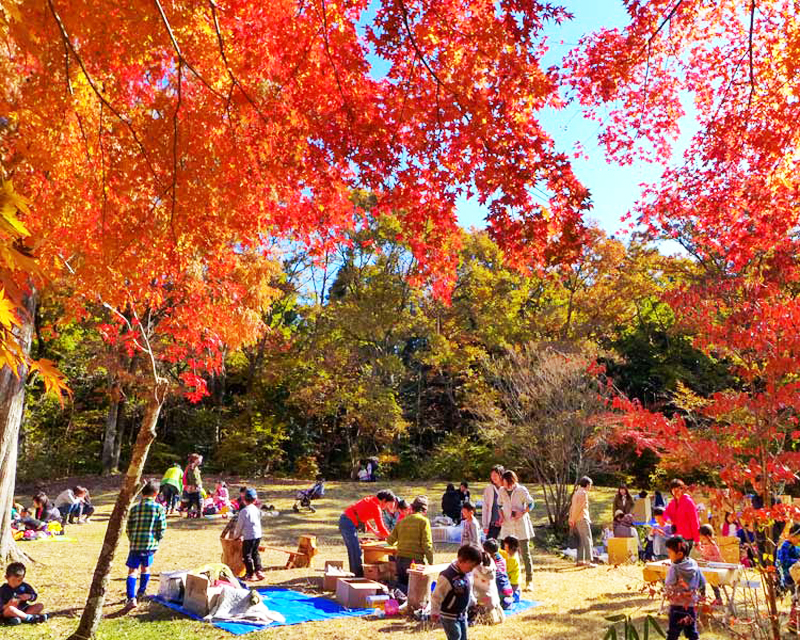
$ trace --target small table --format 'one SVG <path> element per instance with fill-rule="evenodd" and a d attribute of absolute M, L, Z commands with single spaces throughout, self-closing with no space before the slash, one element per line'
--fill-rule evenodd
<path fill-rule="evenodd" d="M 732 590 L 730 596 L 725 592 L 728 603 L 728 609 L 731 615 L 735 615 L 735 609 L 734 602 L 736 589 L 740 581 L 743 568 L 741 564 L 713 562 L 714 563 L 698 563 L 700 571 L 711 586 L 724 587 L 730 586 Z M 644 581 L 650 583 L 665 581 L 671 562 L 667 560 L 646 563 L 642 573 Z"/>

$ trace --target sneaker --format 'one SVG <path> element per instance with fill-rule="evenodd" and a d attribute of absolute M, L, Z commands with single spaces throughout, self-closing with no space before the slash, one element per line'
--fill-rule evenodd
<path fill-rule="evenodd" d="M 49 617 L 48 614 L 36 614 L 31 616 L 31 620 L 29 622 L 33 624 L 46 623 Z"/>
<path fill-rule="evenodd" d="M 9 617 L 7 618 L 3 618 L 3 622 L 5 625 L 12 626 L 16 626 L 22 624 L 22 619 L 18 617 Z"/>
<path fill-rule="evenodd" d="M 260 581 L 264 580 L 266 576 L 265 575 L 263 572 L 259 571 L 255 574 L 255 579 L 256 581 Z"/>
<path fill-rule="evenodd" d="M 138 607 L 138 603 L 136 598 L 128 598 L 126 602 L 125 608 L 128 610 L 132 610 L 137 608 Z"/>

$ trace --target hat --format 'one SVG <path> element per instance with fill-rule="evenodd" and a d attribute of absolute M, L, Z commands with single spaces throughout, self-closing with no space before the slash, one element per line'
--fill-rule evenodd
<path fill-rule="evenodd" d="M 617 516 L 623 516 L 625 515 L 624 511 L 618 509 L 615 513 L 614 515 L 615 519 Z"/>
<path fill-rule="evenodd" d="M 257 491 L 253 488 L 247 488 L 245 492 L 245 497 L 250 500 L 256 500 L 257 498 Z"/>
<path fill-rule="evenodd" d="M 412 501 L 411 507 L 414 512 L 418 512 L 422 510 L 427 510 L 429 505 L 428 498 L 424 496 L 418 496 Z"/>

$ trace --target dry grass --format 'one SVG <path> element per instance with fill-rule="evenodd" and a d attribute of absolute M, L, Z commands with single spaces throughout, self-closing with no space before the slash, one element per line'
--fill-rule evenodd
<path fill-rule="evenodd" d="M 498 627 L 477 627 L 470 630 L 470 638 L 479 640 L 552 639 L 600 639 L 606 626 L 604 616 L 620 613 L 632 614 L 636 620 L 657 610 L 659 604 L 641 594 L 641 568 L 633 566 L 615 568 L 581 569 L 541 550 L 534 557 L 536 565 L 532 597 L 544 605 L 513 617 Z M 100 485 L 98 480 L 82 479 L 91 491 L 99 510 L 92 524 L 70 528 L 69 535 L 79 540 L 73 543 L 25 543 L 24 549 L 37 561 L 29 567 L 29 580 L 39 591 L 41 600 L 54 618 L 46 625 L 17 627 L 11 634 L 16 638 L 64 638 L 75 626 L 86 594 L 115 492 L 110 484 Z M 346 554 L 337 529 L 338 516 L 342 508 L 374 487 L 349 483 L 327 483 L 328 496 L 317 503 L 318 513 L 297 515 L 290 510 L 296 490 L 308 482 L 278 481 L 268 484 L 258 483 L 260 494 L 276 505 L 282 515 L 264 520 L 265 543 L 280 546 L 294 546 L 299 533 L 317 534 L 321 552 L 315 564 L 321 567 L 325 559 L 346 559 Z M 124 599 L 124 560 L 128 549 L 125 541 L 117 554 L 106 607 L 106 617 L 100 628 L 99 638 L 111 640 L 202 639 L 234 637 L 210 625 L 194 622 L 155 604 L 141 606 L 135 614 L 119 615 Z M 403 636 L 412 633 L 421 640 L 444 637 L 442 630 L 399 619 L 366 619 L 349 619 L 270 629 L 247 635 L 247 639 L 324 640 L 364 638 L 376 634 Z M 193 568 L 220 558 L 219 535 L 223 521 L 170 519 L 168 533 L 156 557 L 154 572 Z M 281 553 L 266 551 L 262 556 L 265 565 L 277 568 L 268 572 L 266 584 L 281 585 L 305 591 L 320 590 L 321 571 L 278 569 L 286 559 Z M 404 497 L 425 493 L 437 500 L 445 488 L 443 483 L 393 483 L 393 487 Z M 610 516 L 611 491 L 600 489 L 593 493 L 593 515 L 598 522 Z M 444 562 L 453 558 L 455 546 L 437 546 L 436 562 Z M 725 637 L 706 631 L 703 638 Z M 50 490 L 53 495 L 67 484 L 63 483 Z M 541 519 L 543 512 L 538 508 L 535 515 Z M 157 591 L 156 580 L 149 591 Z"/>

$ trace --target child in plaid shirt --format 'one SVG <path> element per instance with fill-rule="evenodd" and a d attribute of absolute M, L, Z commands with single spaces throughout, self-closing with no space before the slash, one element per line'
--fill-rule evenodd
<path fill-rule="evenodd" d="M 151 481 L 147 481 L 142 490 L 142 501 L 131 509 L 127 523 L 127 534 L 130 544 L 129 555 L 126 564 L 128 568 L 128 575 L 126 583 L 127 603 L 127 609 L 134 609 L 138 606 L 137 597 L 142 598 L 145 594 L 150 576 L 149 569 L 152 563 L 154 555 L 164 534 L 166 527 L 166 513 L 165 508 L 155 502 L 155 498 L 158 493 L 158 487 Z M 138 592 L 136 590 L 137 574 L 140 570 L 140 582 Z"/>

